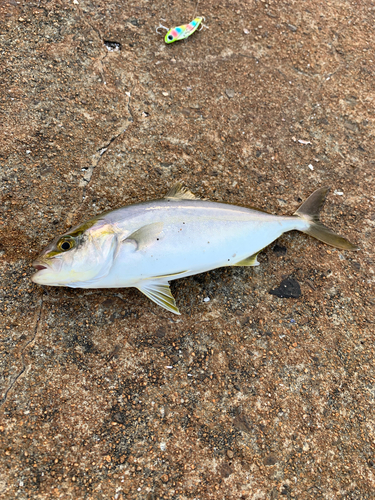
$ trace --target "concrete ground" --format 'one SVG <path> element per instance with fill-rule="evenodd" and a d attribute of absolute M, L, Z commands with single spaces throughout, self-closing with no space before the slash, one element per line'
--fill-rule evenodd
<path fill-rule="evenodd" d="M 1 211 L 0 215 L 1 335 L 0 499 L 228 499 L 373 499 L 375 486 L 374 259 L 375 188 L 374 175 L 374 1 L 200 0 L 197 10 L 208 26 L 185 41 L 167 45 L 155 31 L 160 21 L 169 27 L 192 20 L 194 1 L 178 1 L 4 0 L 0 2 L 0 123 Z M 173 282 L 172 290 L 183 316 L 172 316 L 134 289 L 86 290 L 35 286 L 30 280 L 32 261 L 51 239 L 101 211 L 161 196 L 179 179 L 199 196 L 241 205 L 252 205 L 276 214 L 291 214 L 316 187 L 332 186 L 322 217 L 325 223 L 361 247 L 357 253 L 336 250 L 300 233 L 287 234 L 260 254 L 258 268 L 227 268 Z M 298 292 L 286 299 L 271 294 L 288 277 Z"/>

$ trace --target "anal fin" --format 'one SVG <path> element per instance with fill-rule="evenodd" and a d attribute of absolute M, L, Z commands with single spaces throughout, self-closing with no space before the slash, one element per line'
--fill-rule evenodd
<path fill-rule="evenodd" d="M 258 266 L 259 264 L 258 260 L 257 262 L 257 257 L 259 253 L 260 252 L 258 252 L 254 254 L 233 265 L 234 266 Z"/>
<path fill-rule="evenodd" d="M 156 281 L 147 281 L 137 286 L 138 289 L 143 293 L 150 299 L 158 305 L 175 314 L 180 315 L 179 309 L 176 305 L 175 300 L 171 292 L 169 284 Z"/>

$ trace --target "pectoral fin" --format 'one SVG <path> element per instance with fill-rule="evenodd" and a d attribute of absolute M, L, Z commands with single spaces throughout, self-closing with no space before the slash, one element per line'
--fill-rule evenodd
<path fill-rule="evenodd" d="M 157 241 L 157 237 L 159 236 L 163 229 L 163 222 L 159 222 L 155 223 L 149 224 L 142 227 L 127 237 L 123 242 L 134 242 L 137 246 L 137 250 L 144 248 Z"/>
<path fill-rule="evenodd" d="M 143 293 L 150 299 L 160 306 L 171 312 L 175 314 L 180 315 L 179 309 L 177 307 L 174 298 L 172 294 L 168 283 L 163 283 L 155 281 L 147 281 L 137 286 L 138 289 Z"/>
<path fill-rule="evenodd" d="M 258 252 L 246 258 L 239 262 L 235 264 L 232 265 L 235 266 L 258 266 L 259 264 L 258 260 L 257 262 L 257 257 L 259 253 L 260 252 Z"/>

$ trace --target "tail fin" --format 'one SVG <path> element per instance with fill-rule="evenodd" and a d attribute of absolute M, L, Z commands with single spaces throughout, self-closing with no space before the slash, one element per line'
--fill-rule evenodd
<path fill-rule="evenodd" d="M 331 230 L 320 222 L 319 217 L 319 213 L 323 205 L 330 187 L 325 187 L 318 189 L 313 193 L 309 197 L 294 214 L 302 219 L 310 223 L 310 227 L 303 232 L 327 244 L 337 248 L 348 250 L 359 250 L 359 248 L 348 241 L 347 239 L 336 234 Z"/>

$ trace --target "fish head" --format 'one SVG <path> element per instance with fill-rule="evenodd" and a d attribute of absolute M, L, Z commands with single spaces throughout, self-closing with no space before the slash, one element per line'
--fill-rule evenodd
<path fill-rule="evenodd" d="M 113 227 L 102 220 L 94 219 L 86 223 L 78 226 L 63 235 L 56 238 L 51 244 L 46 247 L 33 264 L 37 271 L 31 278 L 34 283 L 45 285 L 57 286 L 88 287 L 100 278 L 108 274 L 113 262 L 117 245 L 117 237 Z"/>
<path fill-rule="evenodd" d="M 164 40 L 166 44 L 168 44 L 172 43 L 177 40 L 178 40 L 178 33 L 176 30 L 176 28 L 171 28 L 166 34 Z"/>

